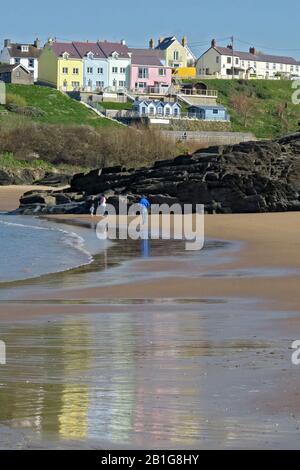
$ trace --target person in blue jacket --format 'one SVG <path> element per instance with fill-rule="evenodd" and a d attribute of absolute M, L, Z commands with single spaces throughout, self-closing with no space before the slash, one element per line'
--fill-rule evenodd
<path fill-rule="evenodd" d="M 141 212 L 143 224 L 146 224 L 148 215 L 148 210 L 151 206 L 150 202 L 148 200 L 144 195 L 140 200 L 139 203 L 141 210 Z"/>

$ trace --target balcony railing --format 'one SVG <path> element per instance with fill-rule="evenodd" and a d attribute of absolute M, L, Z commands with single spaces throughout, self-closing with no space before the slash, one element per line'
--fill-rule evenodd
<path fill-rule="evenodd" d="M 150 94 L 161 95 L 165 95 L 169 93 L 170 93 L 170 87 L 166 86 L 167 87 L 161 86 L 148 86 L 144 88 L 135 88 L 131 89 L 131 92 L 135 94 L 145 94 L 152 95 Z"/>
<path fill-rule="evenodd" d="M 195 88 L 191 89 L 181 89 L 179 93 L 180 94 L 186 95 L 189 96 L 201 96 L 214 97 L 218 97 L 218 91 L 216 90 L 198 89 Z"/>

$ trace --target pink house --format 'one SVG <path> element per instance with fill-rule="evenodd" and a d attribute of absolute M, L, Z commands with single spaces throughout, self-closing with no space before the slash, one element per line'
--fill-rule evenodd
<path fill-rule="evenodd" d="M 148 49 L 130 49 L 131 55 L 132 53 L 131 60 L 130 85 L 131 90 L 140 93 L 154 93 L 165 94 L 167 93 L 172 82 L 172 68 L 164 66 L 160 58 L 159 51 Z"/>

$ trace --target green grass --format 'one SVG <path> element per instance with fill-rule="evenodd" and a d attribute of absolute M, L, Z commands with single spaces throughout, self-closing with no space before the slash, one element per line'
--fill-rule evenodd
<path fill-rule="evenodd" d="M 16 158 L 10 153 L 6 153 L 0 156 L 0 168 L 9 170 L 20 169 L 41 169 L 47 171 L 60 170 L 62 173 L 67 172 L 79 172 L 87 170 L 82 167 L 62 164 L 60 165 L 53 165 L 41 159 L 29 160 L 31 161 L 25 160 L 21 160 Z"/>
<path fill-rule="evenodd" d="M 9 84 L 7 87 L 7 92 L 17 95 L 25 99 L 27 105 L 41 109 L 44 114 L 31 120 L 48 124 L 79 125 L 89 125 L 95 127 L 108 127 L 117 126 L 117 124 L 107 119 L 99 117 L 92 111 L 84 107 L 83 105 L 60 92 L 52 88 L 35 85 L 19 85 Z"/>
<path fill-rule="evenodd" d="M 218 91 L 218 102 L 227 107 L 232 119 L 232 131 L 247 131 L 252 132 L 259 138 L 272 138 L 285 133 L 299 130 L 298 122 L 300 121 L 300 105 L 294 105 L 292 102 L 292 95 L 294 91 L 292 87 L 293 82 L 288 80 L 248 80 L 250 81 L 238 80 L 209 79 L 207 80 L 200 80 L 207 84 L 208 88 Z M 254 106 L 254 110 L 245 127 L 240 116 L 234 111 L 230 105 L 230 96 L 238 93 L 245 93 L 252 98 Z M 286 104 L 287 108 L 285 112 L 285 123 L 283 123 L 276 113 L 277 105 Z"/>

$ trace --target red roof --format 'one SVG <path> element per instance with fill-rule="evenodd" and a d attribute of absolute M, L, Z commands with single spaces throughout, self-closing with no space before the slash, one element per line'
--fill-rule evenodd
<path fill-rule="evenodd" d="M 237 50 L 232 51 L 232 49 L 227 47 L 222 47 L 216 46 L 218 47 L 213 48 L 222 55 L 231 56 L 233 52 L 235 57 L 239 57 L 242 60 L 253 61 L 257 62 L 278 63 L 286 64 L 291 65 L 300 65 L 300 62 L 291 57 L 279 56 L 270 55 L 259 53 L 253 54 L 249 52 L 235 51 Z"/>
<path fill-rule="evenodd" d="M 160 51 L 151 49 L 129 49 L 132 54 L 132 63 L 133 65 L 137 65 L 154 66 L 163 67 L 163 65 L 160 58 Z"/>
<path fill-rule="evenodd" d="M 98 43 L 92 42 L 73 42 L 73 44 L 76 49 L 80 55 L 82 57 L 86 57 L 89 52 L 93 53 L 95 58 L 105 58 L 105 56 L 102 50 L 99 46 Z"/>

